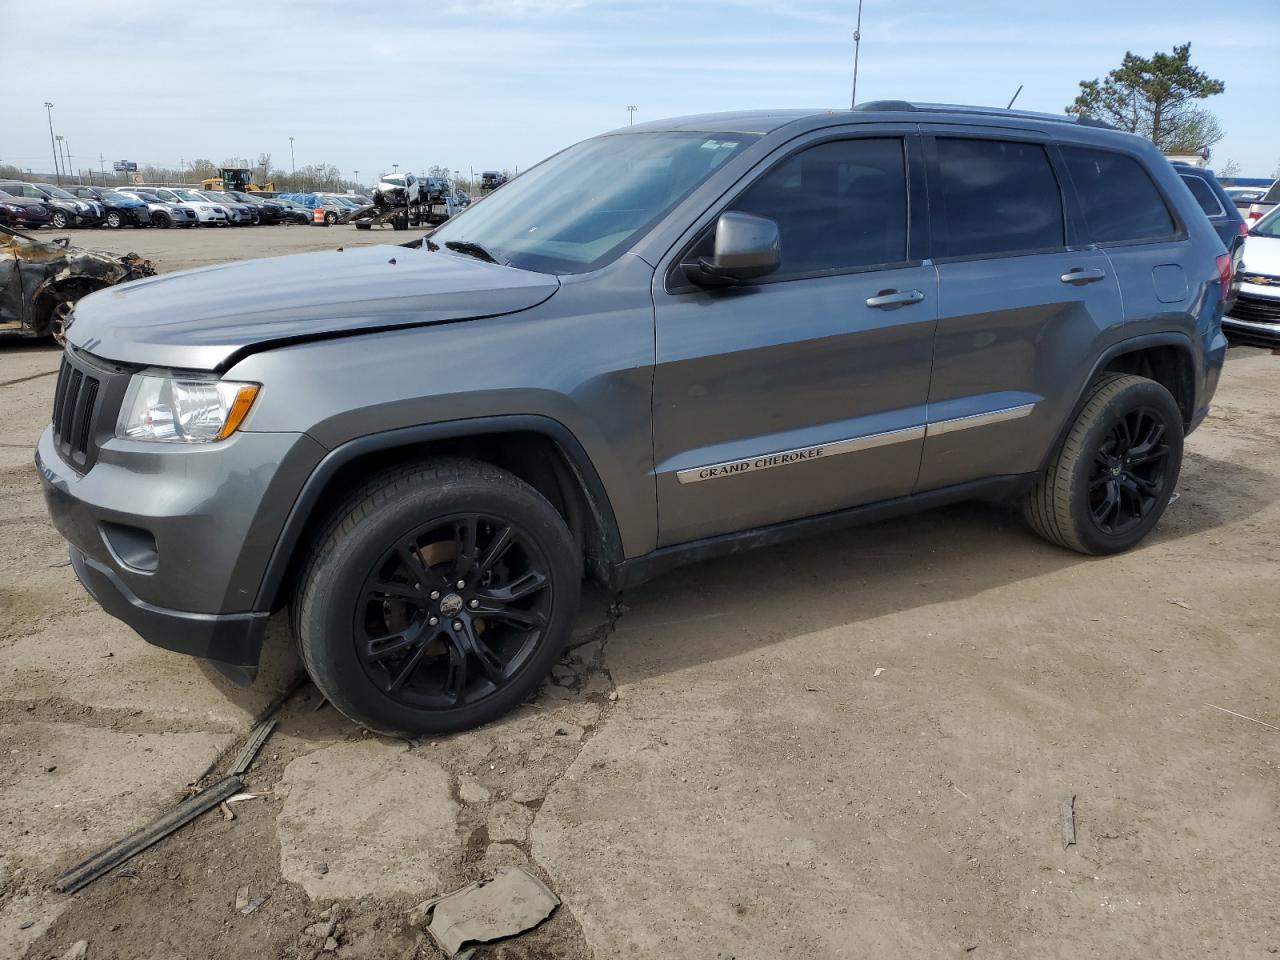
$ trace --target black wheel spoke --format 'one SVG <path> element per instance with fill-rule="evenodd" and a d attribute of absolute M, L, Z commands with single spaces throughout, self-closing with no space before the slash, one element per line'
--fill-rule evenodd
<path fill-rule="evenodd" d="M 1105 527 L 1111 527 L 1112 518 L 1119 506 L 1119 492 L 1118 485 L 1113 477 L 1108 477 L 1102 502 L 1093 511 L 1095 517 L 1100 524 Z"/>
<path fill-rule="evenodd" d="M 511 545 L 514 541 L 512 529 L 508 526 L 504 526 L 496 531 L 488 547 L 476 566 L 476 576 L 482 576 L 490 571 L 494 565 Z"/>
<path fill-rule="evenodd" d="M 417 670 L 424 656 L 427 645 L 423 644 L 416 649 L 397 673 L 393 676 L 387 686 L 387 693 L 393 693 L 401 688 Z"/>
<path fill-rule="evenodd" d="M 547 618 L 540 610 L 526 610 L 490 604 L 482 606 L 472 611 L 474 615 L 484 618 L 502 621 L 524 629 L 546 626 Z"/>
<path fill-rule="evenodd" d="M 467 650 L 475 659 L 484 675 L 496 685 L 505 681 L 506 665 L 483 640 L 476 631 L 473 624 L 464 622 L 463 627 L 459 634 L 460 641 L 466 646 Z"/>
<path fill-rule="evenodd" d="M 397 547 L 396 554 L 401 563 L 405 568 L 408 576 L 424 590 L 429 587 L 443 582 L 443 576 L 432 571 L 423 560 L 416 544 L 402 544 Z"/>
<path fill-rule="evenodd" d="M 460 703 L 465 699 L 468 677 L 467 658 L 465 651 L 455 643 L 449 643 L 449 647 L 447 668 L 443 685 L 443 691 L 447 699 L 454 704 Z"/>
<path fill-rule="evenodd" d="M 471 517 L 454 521 L 454 538 L 456 549 L 454 570 L 456 577 L 466 577 L 470 576 L 475 566 L 477 550 L 477 519 Z"/>
<path fill-rule="evenodd" d="M 390 634 L 368 639 L 365 644 L 364 657 L 367 661 L 379 661 L 410 649 L 424 642 L 423 633 L 421 627 L 416 625 L 400 633 Z"/>
<path fill-rule="evenodd" d="M 546 587 L 548 581 L 545 575 L 535 570 L 531 570 L 505 586 L 489 587 L 479 593 L 482 602 L 490 602 L 504 605 L 529 597 Z"/>
<path fill-rule="evenodd" d="M 388 597 L 402 600 L 419 605 L 425 603 L 427 599 L 423 590 L 414 585 L 391 581 L 381 580 L 374 583 L 368 593 L 371 598 Z"/>

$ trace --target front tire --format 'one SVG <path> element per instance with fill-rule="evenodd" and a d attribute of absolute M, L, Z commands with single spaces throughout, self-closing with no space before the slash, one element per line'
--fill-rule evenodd
<path fill-rule="evenodd" d="M 65 211 L 57 210 L 52 215 L 50 224 L 53 228 L 61 230 L 69 227 L 71 223 L 71 218 Z"/>
<path fill-rule="evenodd" d="M 333 211 L 327 211 L 324 216 L 325 223 L 332 226 L 338 222 L 338 214 Z"/>
<path fill-rule="evenodd" d="M 305 665 L 318 688 L 342 713 L 372 730 L 393 735 L 437 734 L 470 728 L 498 718 L 532 695 L 564 649 L 577 613 L 582 566 L 575 543 L 561 516 L 536 490 L 506 471 L 472 460 L 444 459 L 397 469 L 374 479 L 340 507 L 309 557 L 293 598 L 292 620 Z"/>
<path fill-rule="evenodd" d="M 124 224 L 124 216 L 118 211 L 112 210 L 107 212 L 104 221 L 106 226 L 111 229 L 120 229 Z"/>
<path fill-rule="evenodd" d="M 1162 516 L 1176 487 L 1183 455 L 1184 423 L 1177 402 L 1163 385 L 1140 376 L 1106 373 L 1091 385 L 1069 433 L 1023 503 L 1024 514 L 1034 530 L 1046 540 L 1084 554 L 1103 555 L 1127 551 L 1146 537 Z"/>

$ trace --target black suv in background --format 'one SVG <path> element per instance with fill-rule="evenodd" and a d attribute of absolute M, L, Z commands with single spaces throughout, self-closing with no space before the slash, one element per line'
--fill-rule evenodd
<path fill-rule="evenodd" d="M 1248 230 L 1244 217 L 1212 170 L 1196 167 L 1182 163 L 1173 163 L 1174 167 L 1209 220 L 1231 257 L 1233 277 L 1238 277 L 1239 270 Z M 1228 314 L 1234 304 L 1237 283 L 1233 283 L 1226 307 Z"/>

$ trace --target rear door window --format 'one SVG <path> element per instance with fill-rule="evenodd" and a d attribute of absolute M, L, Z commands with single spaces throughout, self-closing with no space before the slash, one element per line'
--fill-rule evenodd
<path fill-rule="evenodd" d="M 937 198 L 935 245 L 938 257 L 982 257 L 1059 249 L 1066 243 L 1061 190 L 1043 145 L 1029 142 L 939 137 L 936 141 L 938 190 L 930 193 Z"/>
<path fill-rule="evenodd" d="M 1224 215 L 1225 211 L 1214 192 L 1207 182 L 1197 176 L 1182 174 L 1181 178 L 1188 187 L 1199 205 L 1206 215 L 1210 217 L 1218 217 Z"/>
<path fill-rule="evenodd" d="M 1073 181 L 1092 241 L 1098 243 L 1168 239 L 1176 233 L 1176 225 L 1165 201 L 1151 178 L 1136 159 L 1120 153 L 1081 147 L 1062 146 L 1062 153 Z"/>
<path fill-rule="evenodd" d="M 783 263 L 770 280 L 835 273 L 907 260 L 907 191 L 904 141 L 895 137 L 832 141 L 812 146 L 779 163 L 754 183 L 732 204 L 732 209 L 770 218 L 778 223 Z"/>

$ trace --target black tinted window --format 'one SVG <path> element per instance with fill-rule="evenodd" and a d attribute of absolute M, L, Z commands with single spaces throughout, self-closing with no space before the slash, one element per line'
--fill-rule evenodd
<path fill-rule="evenodd" d="M 1135 159 L 1118 153 L 1077 147 L 1063 147 L 1062 151 L 1075 186 L 1092 241 L 1101 243 L 1118 241 L 1159 239 L 1171 236 L 1175 231 L 1174 222 L 1162 197 L 1147 173 Z"/>
<path fill-rule="evenodd" d="M 1225 212 L 1215 193 L 1206 181 L 1194 175 L 1182 175 L 1182 180 L 1188 187 L 1199 205 L 1206 215 L 1211 217 L 1220 216 Z"/>
<path fill-rule="evenodd" d="M 940 182 L 937 197 L 944 223 L 938 242 L 941 256 L 978 256 L 1062 247 L 1064 243 L 1064 220 L 1060 190 L 1044 148 L 1040 144 L 1000 141 L 939 138 L 937 142 Z"/>
<path fill-rule="evenodd" d="M 907 201 L 904 150 L 900 138 L 832 141 L 806 149 L 770 170 L 735 202 L 733 209 L 774 219 L 779 226 L 782 254 L 781 275 L 807 274 L 905 261 L 907 243 Z"/>

